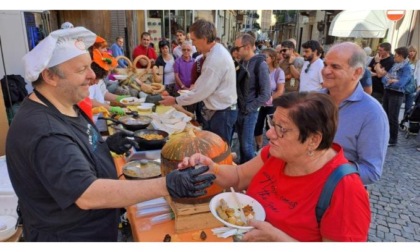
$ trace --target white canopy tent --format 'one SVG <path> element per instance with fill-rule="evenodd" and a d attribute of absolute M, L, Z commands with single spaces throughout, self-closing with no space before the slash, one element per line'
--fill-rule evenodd
<path fill-rule="evenodd" d="M 386 16 L 386 11 L 382 10 L 365 10 L 359 11 L 348 10 L 340 12 L 338 15 L 336 15 L 331 24 L 329 30 L 329 36 L 344 37 L 369 38 L 381 38 L 385 37 L 387 30 L 391 26 L 391 21 L 388 20 Z"/>

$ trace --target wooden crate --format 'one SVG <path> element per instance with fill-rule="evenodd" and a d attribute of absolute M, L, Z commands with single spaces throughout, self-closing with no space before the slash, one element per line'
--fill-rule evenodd
<path fill-rule="evenodd" d="M 181 233 L 201 229 L 219 227 L 223 225 L 221 222 L 216 219 L 210 211 L 209 207 L 209 203 L 193 204 L 185 204 L 172 201 L 169 197 L 165 197 L 170 206 L 174 213 L 175 217 L 175 233 Z"/>

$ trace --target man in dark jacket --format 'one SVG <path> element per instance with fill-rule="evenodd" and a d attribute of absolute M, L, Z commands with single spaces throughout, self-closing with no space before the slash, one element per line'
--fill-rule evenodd
<path fill-rule="evenodd" d="M 258 115 L 258 109 L 268 101 L 271 95 L 271 90 L 269 76 L 269 70 L 264 55 L 256 54 L 254 52 L 255 39 L 250 34 L 245 34 L 238 37 L 235 42 L 235 46 L 242 61 L 242 66 L 248 71 L 248 82 L 249 88 L 248 93 L 245 99 L 245 106 L 239 105 L 239 111 L 236 126 L 240 147 L 240 163 L 244 163 L 251 159 L 255 156 L 254 131 Z"/>

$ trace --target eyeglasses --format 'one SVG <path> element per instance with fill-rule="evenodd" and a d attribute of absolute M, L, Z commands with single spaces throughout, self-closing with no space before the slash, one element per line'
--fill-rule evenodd
<path fill-rule="evenodd" d="M 182 51 L 191 51 L 191 49 L 182 49 Z"/>
<path fill-rule="evenodd" d="M 286 48 L 284 49 L 283 49 L 279 52 L 284 53 L 290 49 Z"/>
<path fill-rule="evenodd" d="M 234 47 L 234 51 L 235 50 L 239 51 L 239 49 L 244 47 L 247 45 L 241 45 L 243 46 L 238 46 Z"/>
<path fill-rule="evenodd" d="M 283 138 L 285 133 L 289 131 L 293 131 L 293 129 L 288 129 L 283 127 L 279 124 L 274 123 L 273 119 L 273 115 L 267 115 L 266 120 L 267 118 L 268 127 L 269 125 L 270 129 L 273 128 L 274 128 L 276 134 L 278 138 Z"/>
<path fill-rule="evenodd" d="M 311 65 L 311 64 L 310 62 L 307 66 L 307 68 L 303 71 L 306 73 L 308 73 L 309 69 Z"/>

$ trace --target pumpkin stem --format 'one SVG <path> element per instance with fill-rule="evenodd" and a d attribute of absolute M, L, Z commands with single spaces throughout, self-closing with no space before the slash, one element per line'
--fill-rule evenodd
<path fill-rule="evenodd" d="M 192 128 L 189 128 L 188 131 L 187 130 L 189 136 L 192 137 L 196 137 L 196 135 L 194 131 L 196 131 Z"/>

